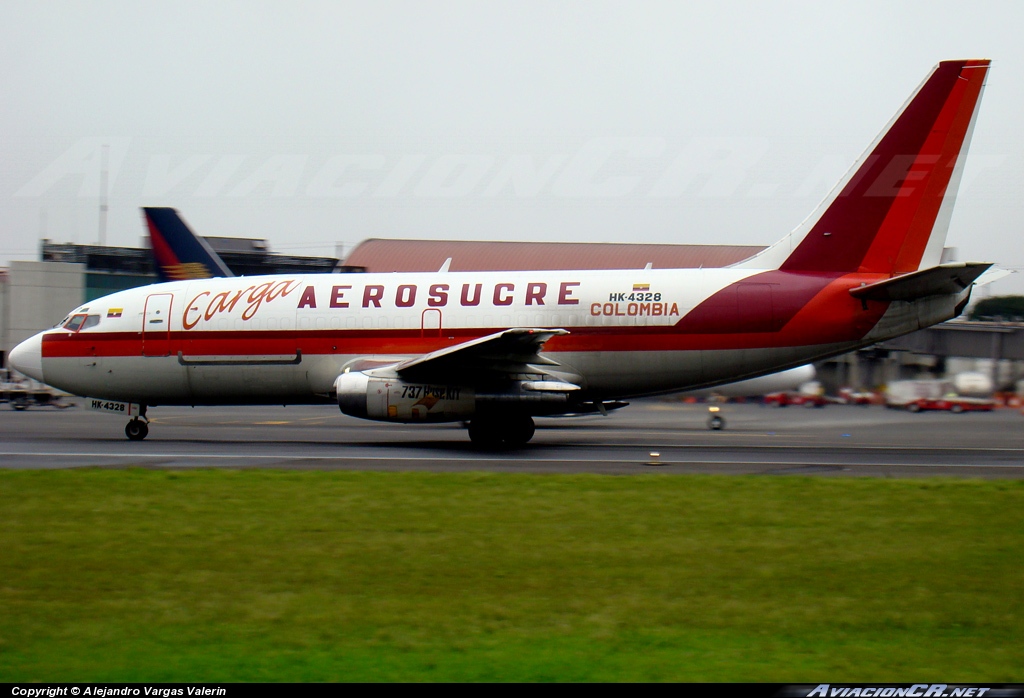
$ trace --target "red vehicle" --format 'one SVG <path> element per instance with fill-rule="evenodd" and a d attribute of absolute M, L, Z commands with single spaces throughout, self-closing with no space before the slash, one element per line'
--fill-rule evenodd
<path fill-rule="evenodd" d="M 867 406 L 875 403 L 876 397 L 874 393 L 868 392 L 856 391 L 850 388 L 842 388 L 839 392 L 839 401 L 848 405 L 854 405 Z"/>
<path fill-rule="evenodd" d="M 779 407 L 784 407 L 792 405 L 811 407 L 823 407 L 830 401 L 825 396 L 821 395 L 790 392 L 778 392 L 768 394 L 763 397 L 763 403 L 766 405 L 776 405 Z"/>
<path fill-rule="evenodd" d="M 951 396 L 939 398 L 918 398 L 905 403 L 905 409 L 911 412 L 917 412 L 929 410 L 934 411 L 949 411 L 955 413 L 960 413 L 968 411 L 992 411 L 995 406 L 995 401 L 990 399 Z"/>

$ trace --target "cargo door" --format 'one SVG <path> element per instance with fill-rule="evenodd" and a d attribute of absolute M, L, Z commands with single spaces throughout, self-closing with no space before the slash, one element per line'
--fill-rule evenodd
<path fill-rule="evenodd" d="M 164 357 L 170 355 L 170 316 L 173 298 L 173 294 L 152 294 L 147 296 L 144 311 L 142 334 L 143 340 L 142 355 L 150 357 Z"/>
<path fill-rule="evenodd" d="M 442 314 L 440 309 L 424 309 L 421 314 L 421 337 L 437 338 L 441 336 L 442 330 Z"/>

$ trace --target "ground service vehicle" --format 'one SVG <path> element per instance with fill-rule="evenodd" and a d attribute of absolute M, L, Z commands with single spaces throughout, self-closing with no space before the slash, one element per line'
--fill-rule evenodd
<path fill-rule="evenodd" d="M 938 398 L 917 398 L 905 404 L 904 408 L 910 412 L 933 411 L 949 411 L 953 413 L 959 413 L 971 411 L 992 411 L 995 407 L 995 401 L 990 399 L 955 396 L 945 396 Z"/>

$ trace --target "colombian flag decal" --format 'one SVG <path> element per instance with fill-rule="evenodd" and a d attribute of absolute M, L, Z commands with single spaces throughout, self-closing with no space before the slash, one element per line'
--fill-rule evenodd
<path fill-rule="evenodd" d="M 642 283 L 640 284 L 633 284 L 632 288 L 633 292 L 646 292 L 650 290 L 650 283 Z"/>
<path fill-rule="evenodd" d="M 107 314 L 107 318 L 119 318 L 122 316 L 123 308 L 109 308 Z"/>

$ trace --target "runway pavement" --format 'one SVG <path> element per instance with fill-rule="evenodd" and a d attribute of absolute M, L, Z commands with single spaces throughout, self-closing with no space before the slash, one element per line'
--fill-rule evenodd
<path fill-rule="evenodd" d="M 646 399 L 606 417 L 539 419 L 535 439 L 524 449 L 485 452 L 474 448 L 460 425 L 408 425 L 368 422 L 346 417 L 333 407 L 158 408 L 151 410 L 150 436 L 143 442 L 128 442 L 123 435 L 125 419 L 76 407 L 66 409 L 34 408 L 20 413 L 0 406 L 0 468 L 41 469 L 93 466 L 180 468 L 196 467 L 528 472 L 539 473 L 670 474 L 698 473 L 843 476 L 1024 478 L 1024 415 L 1008 408 L 989 413 L 908 413 L 878 407 L 830 406 L 821 409 L 764 407 L 750 404 L 725 405 L 726 430 L 708 431 L 706 405 Z"/>

